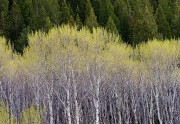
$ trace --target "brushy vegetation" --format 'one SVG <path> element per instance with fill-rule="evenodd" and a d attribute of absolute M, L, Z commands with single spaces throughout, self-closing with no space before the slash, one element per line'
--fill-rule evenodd
<path fill-rule="evenodd" d="M 29 35 L 29 47 L 24 50 L 24 55 L 20 56 L 12 53 L 10 47 L 5 46 L 5 39 L 0 37 L 0 100 L 2 101 L 0 105 L 0 123 L 7 124 L 23 124 L 40 124 L 42 123 L 53 124 L 104 124 L 180 124 L 180 118 L 180 71 L 179 67 L 180 61 L 180 44 L 179 40 L 170 40 L 160 41 L 155 39 L 139 45 L 135 48 L 123 43 L 121 39 L 116 35 L 114 35 L 101 28 L 93 29 L 92 33 L 84 27 L 78 32 L 77 27 L 65 26 L 51 29 L 48 34 L 39 31 L 33 34 Z"/>

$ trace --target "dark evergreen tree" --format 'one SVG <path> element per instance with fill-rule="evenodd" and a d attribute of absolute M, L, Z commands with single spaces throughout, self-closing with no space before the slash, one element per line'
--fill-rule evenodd
<path fill-rule="evenodd" d="M 173 18 L 171 26 L 173 35 L 171 36 L 174 37 L 175 35 L 175 38 L 179 38 L 180 36 L 180 11 L 179 7 L 180 5 L 180 1 L 175 0 L 177 1 L 174 2 L 174 9 L 173 7 L 174 14 L 174 18 Z"/>
<path fill-rule="evenodd" d="M 115 34 L 118 34 L 118 31 L 116 26 L 112 18 L 111 19 L 111 15 L 108 19 L 106 26 L 107 30 Z"/>
<path fill-rule="evenodd" d="M 87 0 L 86 7 L 86 12 L 85 13 L 86 17 L 85 22 L 85 26 L 86 24 L 88 28 L 92 31 L 93 27 L 97 27 L 98 26 L 97 19 L 91 4 L 90 0 Z"/>
<path fill-rule="evenodd" d="M 135 9 L 134 19 L 133 17 L 131 20 L 131 24 L 130 22 L 131 28 L 131 43 L 134 45 L 136 45 L 144 41 L 148 41 L 148 39 L 152 39 L 156 37 L 157 37 L 158 31 L 158 30 L 155 20 L 153 16 L 152 10 L 149 10 L 148 5 L 148 3 L 137 2 L 138 4 L 139 5 L 135 5 L 139 7 Z M 145 6 L 145 7 L 143 6 L 144 4 Z"/>
<path fill-rule="evenodd" d="M 48 16 L 50 19 L 50 20 L 54 25 L 58 25 L 60 22 L 60 6 L 58 5 L 58 1 L 56 0 L 42 0 L 44 1 L 43 4 L 44 2 L 44 7 Z"/>
<path fill-rule="evenodd" d="M 30 24 L 30 28 L 31 27 L 33 31 L 38 30 L 43 30 L 47 32 L 48 32 L 49 29 L 52 25 L 51 21 L 47 13 L 46 12 L 46 11 L 43 5 L 40 0 L 38 0 L 34 2 L 34 7 L 33 11 L 34 9 L 34 14 L 31 21 L 32 23 Z"/>
<path fill-rule="evenodd" d="M 77 28 L 79 31 L 82 27 L 82 22 L 78 14 L 77 13 L 75 24 L 76 23 Z"/>
<path fill-rule="evenodd" d="M 73 11 L 75 12 L 78 5 L 78 0 L 68 0 L 68 2 L 72 8 Z"/>
<path fill-rule="evenodd" d="M 33 5 L 32 0 L 16 0 L 16 2 L 20 8 L 21 9 L 21 13 L 23 18 L 24 24 L 23 25 L 25 29 L 28 25 L 29 27 L 30 22 L 31 24 L 31 19 L 34 13 L 33 12 Z"/>
<path fill-rule="evenodd" d="M 16 47 L 16 51 L 17 51 L 22 54 L 23 54 L 23 52 L 24 48 L 28 46 L 28 35 L 30 32 L 30 27 L 29 26 L 25 28 L 24 28 L 21 33 L 18 39 L 17 39 L 15 44 L 14 45 L 15 49 Z"/>
<path fill-rule="evenodd" d="M 109 16 L 111 16 L 113 19 L 114 21 L 115 17 L 114 10 L 113 6 L 110 1 L 111 0 L 100 0 L 100 5 L 99 16 L 99 20 L 98 20 L 100 25 L 102 26 L 106 26 Z"/>
<path fill-rule="evenodd" d="M 14 44 L 17 39 L 20 35 L 21 32 L 23 28 L 23 19 L 20 8 L 19 7 L 16 3 L 15 1 L 12 5 L 11 10 L 10 9 L 9 14 L 6 20 L 5 35 L 8 39 L 10 39 L 13 44 Z"/>
<path fill-rule="evenodd" d="M 156 22 L 158 26 L 158 32 L 163 35 L 163 38 L 170 38 L 171 36 L 171 31 L 168 21 L 166 20 L 166 16 L 164 15 L 163 10 L 161 6 L 162 5 L 159 5 L 157 10 L 156 13 Z"/>
<path fill-rule="evenodd" d="M 123 40 L 127 42 L 128 40 L 129 42 L 129 34 L 130 36 L 129 32 L 130 34 L 129 29 L 130 27 L 128 22 L 129 22 L 128 8 L 127 7 L 126 2 L 125 4 L 124 0 L 115 0 L 114 3 L 114 11 L 119 21 L 119 23 L 117 27 L 119 32 L 120 32 Z"/>
<path fill-rule="evenodd" d="M 172 22 L 173 16 L 173 12 L 171 6 L 170 2 L 171 3 L 173 3 L 172 0 L 159 0 L 159 4 L 162 8 L 162 10 L 166 18 L 166 19 L 169 24 L 170 27 L 172 25 L 170 25 Z"/>
<path fill-rule="evenodd" d="M 61 23 L 68 24 L 71 17 L 70 12 L 70 11 L 67 5 L 66 0 L 64 0 L 61 7 L 61 19 L 60 23 L 63 24 Z"/>
<path fill-rule="evenodd" d="M 79 7 L 78 5 L 79 9 L 79 13 L 78 13 L 83 23 L 84 21 L 85 23 L 86 16 L 85 18 L 86 14 L 85 16 L 86 4 L 86 0 L 79 0 Z"/>
<path fill-rule="evenodd" d="M 6 22 L 5 24 L 7 16 L 8 12 L 8 7 L 9 3 L 8 0 L 0 0 L 0 35 L 3 35 L 4 34 L 5 26 Z"/>

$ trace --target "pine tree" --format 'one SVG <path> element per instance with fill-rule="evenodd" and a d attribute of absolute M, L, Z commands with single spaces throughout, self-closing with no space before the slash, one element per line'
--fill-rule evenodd
<path fill-rule="evenodd" d="M 56 0 L 42 0 L 44 1 L 43 4 L 44 2 L 44 7 L 48 16 L 49 17 L 51 22 L 56 25 L 58 25 L 60 22 L 60 6 L 58 5 L 58 1 Z"/>
<path fill-rule="evenodd" d="M 20 35 L 21 32 L 23 28 L 23 19 L 20 8 L 19 7 L 16 3 L 15 1 L 12 5 L 11 9 L 7 18 L 6 23 L 5 36 L 11 40 L 11 42 L 15 42 Z"/>
<path fill-rule="evenodd" d="M 159 4 L 162 8 L 162 10 L 165 16 L 168 23 L 171 24 L 172 22 L 173 17 L 173 13 L 172 9 L 170 5 L 170 3 L 173 3 L 173 1 L 169 0 L 159 0 Z M 169 26 L 171 26 L 170 24 Z"/>
<path fill-rule="evenodd" d="M 153 15 L 155 13 L 157 8 L 158 8 L 158 1 L 156 0 L 149 0 L 150 3 L 153 9 Z"/>
<path fill-rule="evenodd" d="M 85 23 L 86 16 L 85 18 L 86 14 L 85 16 L 86 4 L 86 0 L 79 0 L 78 6 L 79 4 L 78 8 L 79 6 L 79 13 L 78 13 L 83 23 L 84 21 Z"/>
<path fill-rule="evenodd" d="M 156 22 L 158 26 L 158 32 L 163 35 L 163 38 L 170 38 L 171 34 L 171 30 L 168 22 L 166 19 L 165 14 L 164 16 L 163 10 L 161 6 L 162 5 L 159 5 L 157 10 L 156 13 Z"/>
<path fill-rule="evenodd" d="M 82 22 L 78 14 L 77 13 L 75 24 L 76 22 L 77 30 L 80 30 L 82 27 Z"/>
<path fill-rule="evenodd" d="M 34 10 L 33 14 L 34 12 L 32 19 L 31 17 L 31 22 L 32 22 L 30 26 L 31 27 L 33 31 L 38 30 L 43 30 L 47 32 L 48 32 L 49 29 L 52 25 L 51 21 L 47 13 L 46 12 L 46 11 L 43 5 L 40 0 L 36 0 L 35 2 L 34 0 L 34 9 L 32 10 Z"/>
<path fill-rule="evenodd" d="M 20 35 L 16 42 L 15 47 L 18 52 L 22 54 L 23 54 L 23 52 L 24 48 L 28 46 L 28 35 L 30 32 L 30 27 L 29 26 L 27 27 L 22 30 Z"/>
<path fill-rule="evenodd" d="M 75 12 L 78 5 L 78 0 L 68 0 L 69 3 L 72 8 L 73 11 Z"/>
<path fill-rule="evenodd" d="M 0 4 L 1 2 L 0 7 L 0 36 L 4 34 L 5 25 L 5 21 L 7 17 L 8 11 L 8 7 L 9 3 L 8 0 L 0 0 Z"/>
<path fill-rule="evenodd" d="M 108 20 L 108 19 L 110 15 L 113 19 L 114 20 L 115 20 L 114 9 L 110 1 L 111 0 L 100 0 L 100 5 L 99 16 L 99 20 L 98 20 L 100 25 L 102 26 L 106 26 L 106 24 Z"/>
<path fill-rule="evenodd" d="M 69 21 L 68 21 L 70 26 L 74 26 L 75 24 L 75 22 L 73 16 L 71 14 Z"/>
<path fill-rule="evenodd" d="M 16 0 L 16 2 L 20 8 L 21 10 L 22 17 L 24 21 L 24 25 L 23 23 L 25 29 L 31 22 L 31 19 L 34 13 L 33 12 L 33 7 L 32 0 Z"/>
<path fill-rule="evenodd" d="M 158 30 L 155 20 L 153 16 L 152 11 L 149 10 L 148 6 L 141 6 L 135 11 L 138 12 L 135 17 L 135 19 L 133 22 L 132 20 L 131 27 L 132 38 L 131 36 L 132 43 L 134 46 L 142 42 L 142 41 L 146 41 L 145 42 L 156 37 L 157 37 L 158 31 Z"/>
<path fill-rule="evenodd" d="M 106 25 L 107 30 L 115 34 L 118 34 L 118 31 L 115 24 L 114 23 L 113 18 L 112 20 L 111 15 L 108 19 L 108 21 Z"/>
<path fill-rule="evenodd" d="M 66 0 L 64 0 L 62 4 L 61 11 L 61 19 L 60 23 L 63 24 L 61 23 L 68 24 L 71 17 L 70 12 L 70 11 L 67 5 Z"/>
<path fill-rule="evenodd" d="M 93 9 L 94 7 L 94 12 L 97 18 L 97 20 L 99 20 L 99 16 L 100 6 L 100 1 L 98 0 L 93 0 L 91 1 L 92 5 Z"/>
<path fill-rule="evenodd" d="M 145 20 L 147 24 L 147 28 L 148 32 L 145 32 L 147 37 L 145 40 L 146 42 L 148 39 L 152 39 L 156 37 L 158 33 L 158 27 L 154 18 L 152 11 L 149 10 L 148 6 L 146 6 L 144 12 L 144 20 Z"/>
<path fill-rule="evenodd" d="M 114 3 L 114 11 L 119 21 L 119 25 L 117 26 L 118 30 L 121 34 L 123 40 L 127 42 L 129 39 L 129 32 L 130 34 L 129 29 L 130 27 L 128 22 L 129 22 L 128 8 L 127 7 L 126 2 L 125 4 L 124 0 L 115 0 Z"/>
<path fill-rule="evenodd" d="M 85 12 L 86 16 L 85 25 L 87 25 L 87 26 L 92 32 L 93 27 L 97 27 L 98 26 L 97 19 L 91 4 L 90 0 L 87 0 L 86 7 L 86 14 Z"/>
<path fill-rule="evenodd" d="M 174 37 L 179 38 L 180 36 L 180 10 L 179 5 L 180 7 L 180 2 L 176 1 L 174 3 L 174 17 L 172 21 L 172 28 L 173 36 L 176 36 Z"/>

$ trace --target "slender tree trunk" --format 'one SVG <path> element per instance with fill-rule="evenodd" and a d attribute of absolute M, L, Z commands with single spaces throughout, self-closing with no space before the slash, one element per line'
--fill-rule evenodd
<path fill-rule="evenodd" d="M 67 83 L 68 87 L 66 90 L 67 94 L 67 112 L 68 124 L 71 124 L 71 114 L 70 101 L 70 81 L 67 82 L 68 84 Z"/>
<path fill-rule="evenodd" d="M 95 124 L 99 124 L 100 123 L 99 114 L 100 114 L 99 109 L 99 89 L 100 81 L 97 81 L 96 85 L 97 84 L 95 92 L 95 96 L 96 96 L 94 99 L 95 108 L 96 112 L 95 110 L 96 114 L 95 115 L 96 119 L 95 117 L 96 121 L 95 119 Z"/>
<path fill-rule="evenodd" d="M 155 94 L 156 104 L 157 109 L 158 119 L 160 124 L 163 124 L 161 117 L 160 109 L 159 104 L 159 90 L 158 92 L 156 87 L 156 96 Z"/>
<path fill-rule="evenodd" d="M 77 98 L 77 91 L 76 87 L 77 89 L 76 84 L 73 85 L 74 89 L 74 94 L 75 108 L 75 112 L 76 120 L 76 124 L 79 124 L 80 115 L 79 112 L 79 108 Z"/>
<path fill-rule="evenodd" d="M 53 116 L 53 107 L 52 98 L 52 94 L 48 94 L 48 100 L 49 112 L 50 120 L 50 124 L 53 124 L 53 119 L 54 121 Z"/>
<path fill-rule="evenodd" d="M 77 92 L 77 86 L 75 78 L 74 71 L 72 71 L 73 85 L 73 89 L 74 93 L 73 91 L 75 105 L 75 117 L 76 121 L 75 119 L 76 123 L 76 124 L 80 124 L 79 123 L 80 119 L 79 121 L 80 117 L 79 108 L 78 104 L 77 95 L 78 95 Z"/>

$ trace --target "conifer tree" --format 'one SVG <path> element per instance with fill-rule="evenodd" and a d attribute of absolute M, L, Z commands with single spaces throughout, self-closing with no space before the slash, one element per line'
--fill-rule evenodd
<path fill-rule="evenodd" d="M 85 18 L 86 14 L 85 16 L 86 4 L 86 0 L 79 0 L 79 5 L 78 3 L 79 7 L 78 5 L 79 9 L 79 13 L 78 13 L 83 23 L 84 21 L 85 23 L 86 16 Z"/>
<path fill-rule="evenodd" d="M 5 26 L 5 21 L 7 17 L 8 11 L 8 7 L 9 3 L 8 0 L 0 0 L 0 35 L 4 35 L 3 34 Z"/>
<path fill-rule="evenodd" d="M 144 12 L 144 16 L 143 17 L 145 18 L 143 18 L 145 21 L 147 25 L 147 30 L 149 31 L 143 33 L 145 33 L 147 37 L 145 40 L 146 42 L 148 39 L 152 39 L 156 37 L 158 33 L 158 29 L 155 19 L 154 19 L 152 11 L 149 10 L 148 6 L 146 6 Z"/>
<path fill-rule="evenodd" d="M 128 9 L 126 3 L 125 4 L 124 0 L 115 0 L 114 3 L 114 11 L 119 21 L 119 25 L 117 26 L 118 30 L 121 34 L 122 38 L 124 41 L 128 41 L 129 39 L 129 25 L 128 21 L 129 23 Z"/>
<path fill-rule="evenodd" d="M 115 16 L 114 13 L 114 9 L 110 1 L 111 0 L 100 0 L 100 4 L 99 19 L 99 24 L 103 26 L 106 26 L 106 24 L 108 20 L 109 16 L 111 16 L 114 21 Z"/>
<path fill-rule="evenodd" d="M 97 19 L 91 4 L 90 0 L 87 0 L 86 7 L 86 14 L 85 12 L 86 16 L 85 25 L 87 25 L 87 26 L 92 32 L 93 27 L 97 27 L 98 26 Z"/>
<path fill-rule="evenodd" d="M 28 35 L 30 32 L 30 27 L 29 26 L 25 28 L 21 31 L 21 33 L 19 37 L 18 36 L 17 43 L 15 45 L 16 50 L 20 53 L 23 54 L 23 52 L 24 48 L 28 46 Z"/>
<path fill-rule="evenodd" d="M 35 13 L 32 19 L 31 28 L 32 26 L 33 31 L 38 30 L 43 30 L 47 32 L 52 25 L 51 21 L 47 13 L 46 12 L 45 8 L 44 7 L 41 2 L 37 0 L 35 3 L 34 8 L 34 13 Z"/>
<path fill-rule="evenodd" d="M 156 0 L 149 0 L 150 3 L 153 9 L 153 13 L 154 15 L 158 6 L 158 1 Z"/>
<path fill-rule="evenodd" d="M 174 37 L 179 38 L 180 36 L 180 10 L 179 5 L 180 7 L 180 2 L 176 1 L 174 3 L 174 17 L 172 21 L 172 30 L 173 36 L 176 36 Z"/>
<path fill-rule="evenodd" d="M 99 16 L 100 6 L 100 1 L 98 0 L 93 0 L 91 1 L 92 5 L 93 9 L 94 7 L 94 12 L 97 18 L 97 20 L 99 20 Z"/>
<path fill-rule="evenodd" d="M 77 28 L 79 31 L 82 27 L 82 22 L 78 14 L 77 13 L 75 24 L 76 23 Z"/>
<path fill-rule="evenodd" d="M 75 11 L 78 5 L 78 0 L 68 0 L 69 3 L 72 8 L 72 9 L 75 13 Z"/>
<path fill-rule="evenodd" d="M 106 25 L 107 30 L 114 33 L 114 34 L 118 34 L 118 31 L 116 25 L 114 23 L 113 18 L 112 20 L 111 15 L 108 19 L 108 21 Z"/>
<path fill-rule="evenodd" d="M 152 13 L 149 9 L 148 6 L 143 7 L 144 6 L 139 7 L 137 11 L 138 13 L 134 22 L 132 23 L 131 24 L 131 28 L 132 38 L 131 36 L 132 43 L 133 45 L 137 45 L 139 43 L 143 41 L 145 41 L 145 42 L 156 37 L 158 33 L 158 29 L 154 18 Z"/>
<path fill-rule="evenodd" d="M 12 41 L 10 42 L 15 42 L 19 36 L 23 28 L 23 19 L 20 8 L 19 7 L 15 1 L 12 5 L 12 6 L 6 21 L 6 30 L 5 28 L 6 33 L 5 31 L 6 35 L 4 35 Z"/>
<path fill-rule="evenodd" d="M 60 23 L 62 24 L 63 23 L 68 24 L 71 17 L 70 12 L 70 11 L 67 5 L 66 0 L 64 0 L 62 4 L 61 11 L 61 18 L 60 16 L 61 20 Z"/>
<path fill-rule="evenodd" d="M 158 32 L 163 35 L 163 38 L 170 38 L 171 34 L 171 30 L 168 22 L 166 19 L 166 17 L 163 12 L 163 10 L 161 6 L 162 5 L 159 5 L 157 10 L 156 13 L 156 22 L 158 26 Z"/>
<path fill-rule="evenodd" d="M 56 25 L 58 25 L 60 22 L 60 6 L 58 5 L 58 1 L 56 0 L 44 0 L 44 5 L 45 3 L 44 7 L 48 16 L 49 17 L 51 22 Z"/>
<path fill-rule="evenodd" d="M 159 2 L 158 0 L 159 4 L 162 8 L 162 10 L 165 16 L 168 23 L 171 24 L 172 22 L 173 17 L 173 13 L 172 9 L 170 5 L 170 3 L 174 3 L 173 2 L 172 0 L 159 0 Z M 171 26 L 170 24 L 169 26 Z"/>
<path fill-rule="evenodd" d="M 24 28 L 25 28 L 31 23 L 31 19 L 34 13 L 33 12 L 33 5 L 32 0 L 16 0 L 16 2 L 20 8 L 21 10 L 22 15 L 24 22 L 23 26 L 24 24 Z"/>

